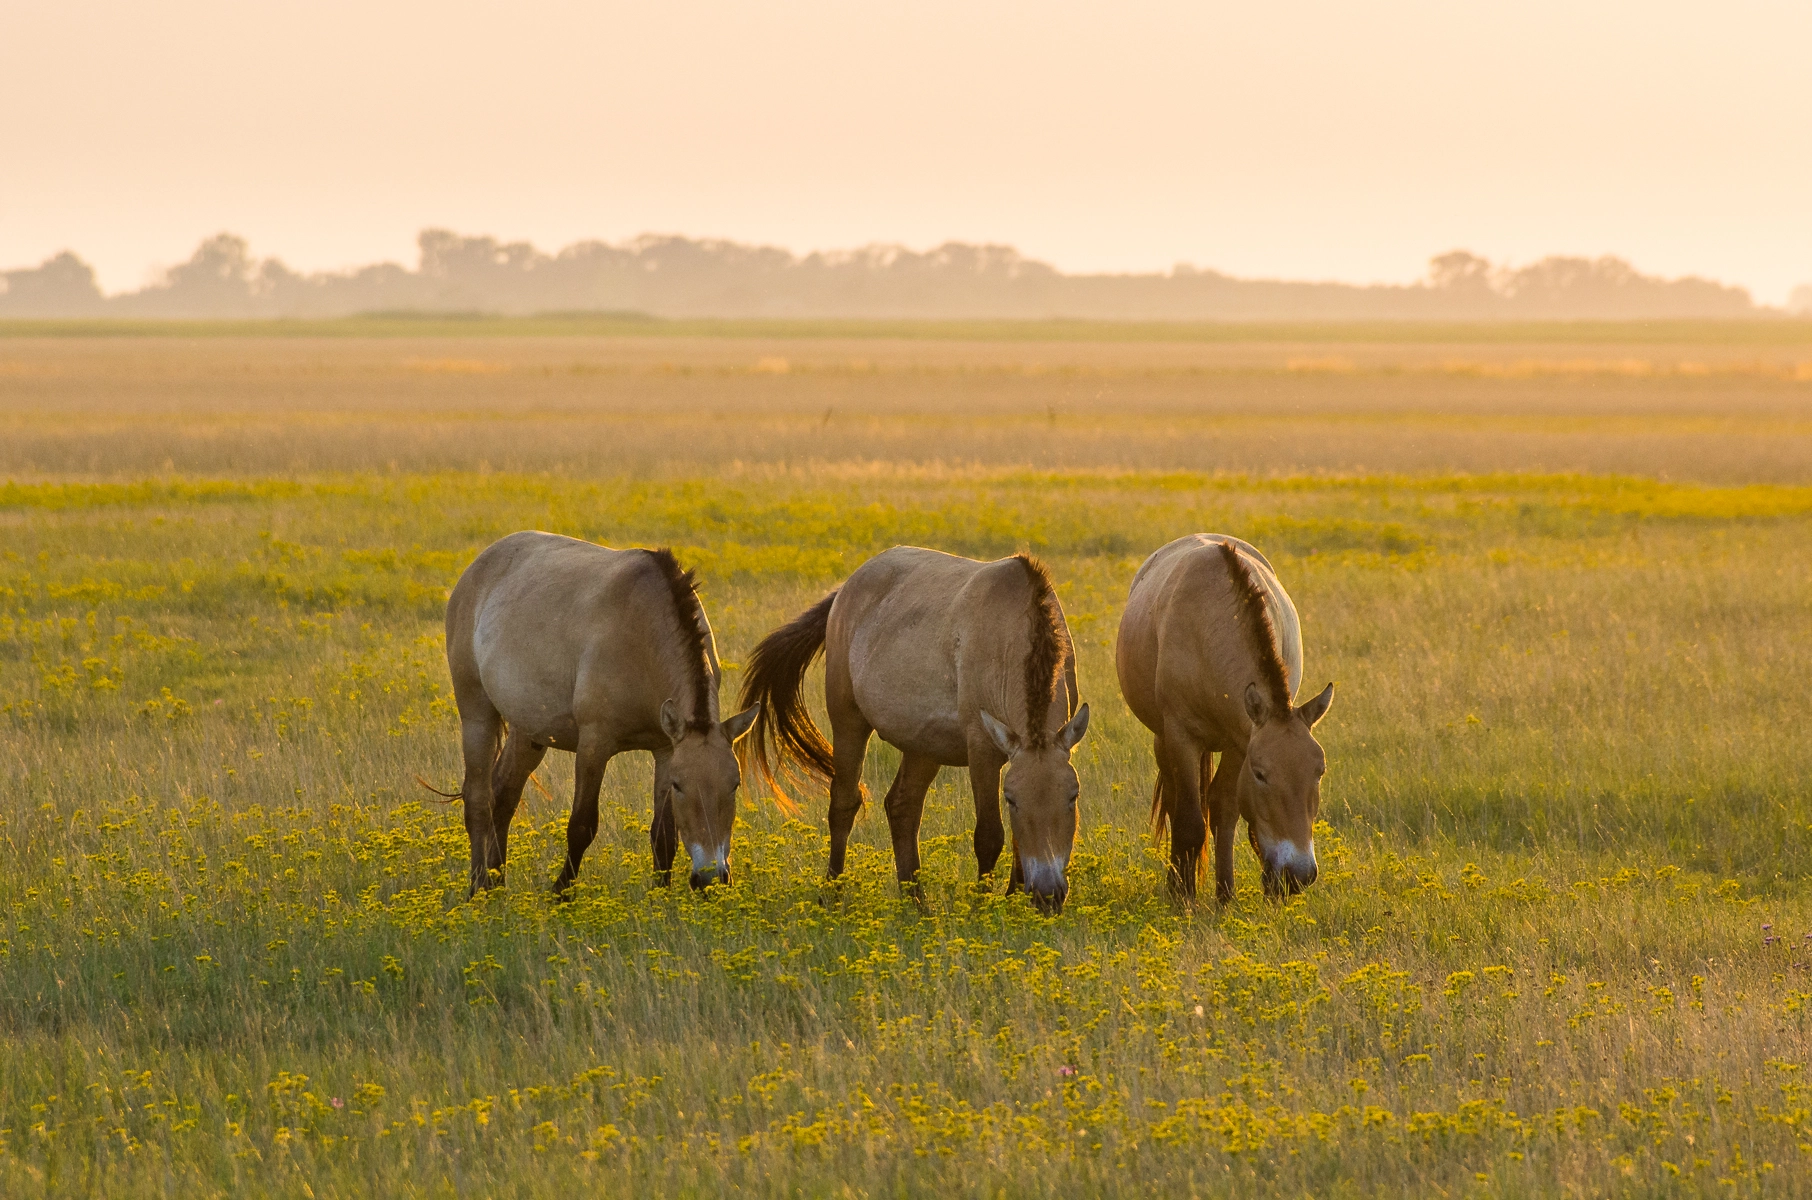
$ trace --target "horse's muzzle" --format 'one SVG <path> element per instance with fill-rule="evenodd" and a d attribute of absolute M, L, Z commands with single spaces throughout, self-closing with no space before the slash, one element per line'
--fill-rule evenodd
<path fill-rule="evenodd" d="M 1061 883 L 1051 892 L 1041 892 L 1028 889 L 1028 894 L 1034 906 L 1043 916 L 1055 916 L 1060 914 L 1067 897 L 1067 883 Z"/>
<path fill-rule="evenodd" d="M 1275 844 L 1265 856 L 1264 869 L 1264 882 L 1266 893 L 1273 896 L 1294 895 L 1313 884 L 1318 876 L 1318 866 L 1312 845 L 1305 851 L 1297 848 L 1292 842 L 1285 841 Z"/>
<path fill-rule="evenodd" d="M 701 870 L 694 870 L 690 873 L 689 882 L 692 889 L 696 891 L 702 891 L 714 883 L 730 884 L 730 867 L 726 864 L 714 865 Z"/>
<path fill-rule="evenodd" d="M 1034 907 L 1043 915 L 1052 916 L 1060 914 L 1067 898 L 1068 886 L 1063 861 L 1028 859 L 1021 862 L 1023 885 Z"/>

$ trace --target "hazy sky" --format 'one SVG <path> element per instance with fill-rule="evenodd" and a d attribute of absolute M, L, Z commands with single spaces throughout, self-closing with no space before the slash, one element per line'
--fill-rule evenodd
<path fill-rule="evenodd" d="M 921 248 L 949 239 L 1007 242 L 1069 270 L 1163 269 L 1181 260 L 1242 275 L 1363 281 L 1415 279 L 1430 255 L 1458 246 L 1517 263 L 1550 253 L 1621 254 L 1652 274 L 1700 273 L 1749 286 L 1767 303 L 1812 277 L 1812 4 L 1804 0 L 1214 3 L 766 0 L 762 3 L 344 0 L 0 0 L 0 266 L 27 265 L 69 247 L 95 265 L 109 291 L 137 286 L 213 232 L 230 229 L 301 269 L 389 259 L 415 263 L 414 234 L 425 225 L 530 240 L 548 250 L 588 236 L 616 240 L 647 231 L 723 236 L 808 250 L 890 241 Z"/>

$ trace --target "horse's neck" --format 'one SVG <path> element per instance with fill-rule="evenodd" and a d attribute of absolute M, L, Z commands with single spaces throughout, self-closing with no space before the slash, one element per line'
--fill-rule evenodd
<path fill-rule="evenodd" d="M 672 698 L 679 707 L 682 717 L 689 723 L 693 718 L 697 693 L 703 691 L 703 704 L 711 722 L 716 723 L 719 719 L 717 689 L 718 668 L 708 635 L 706 644 L 708 656 L 701 678 L 698 668 L 688 661 L 689 655 L 684 643 L 676 638 L 666 638 L 656 656 L 661 675 L 659 693 L 654 702 L 655 712 L 667 698 Z"/>

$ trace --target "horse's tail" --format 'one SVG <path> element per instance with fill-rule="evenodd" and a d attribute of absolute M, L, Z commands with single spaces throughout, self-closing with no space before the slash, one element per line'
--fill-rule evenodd
<path fill-rule="evenodd" d="M 829 782 L 835 766 L 832 747 L 814 722 L 802 696 L 802 683 L 811 664 L 824 649 L 829 615 L 838 592 L 832 591 L 824 599 L 763 639 L 749 656 L 741 690 L 740 707 L 760 706 L 750 733 L 741 743 L 745 767 L 753 769 L 777 795 L 785 797 L 779 781 L 789 759 Z"/>
<path fill-rule="evenodd" d="M 1151 826 L 1154 839 L 1161 839 L 1169 823 L 1171 798 L 1165 784 L 1164 772 L 1161 767 L 1156 774 L 1153 787 L 1151 814 Z"/>

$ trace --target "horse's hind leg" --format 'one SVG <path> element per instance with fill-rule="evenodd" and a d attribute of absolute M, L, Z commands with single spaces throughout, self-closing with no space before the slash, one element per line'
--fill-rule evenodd
<path fill-rule="evenodd" d="M 491 872 L 503 865 L 497 838 L 493 802 L 493 776 L 503 724 L 501 717 L 486 697 L 470 697 L 460 707 L 464 776 L 461 788 L 464 818 L 470 844 L 469 895 L 492 886 Z"/>
<path fill-rule="evenodd" d="M 830 850 L 827 877 L 835 880 L 844 870 L 847 841 L 856 816 L 865 799 L 861 773 L 873 728 L 856 704 L 846 649 L 827 644 L 825 662 L 825 700 L 832 738 L 833 763 L 828 820 L 830 835 Z"/>
<path fill-rule="evenodd" d="M 837 878 L 844 870 L 847 843 L 855 818 L 863 803 L 862 769 L 872 729 L 858 717 L 847 724 L 835 724 L 833 730 L 834 770 L 830 791 L 829 826 L 831 843 L 827 877 Z"/>
<path fill-rule="evenodd" d="M 862 769 L 872 728 L 852 704 L 846 708 L 832 707 L 832 734 L 834 767 L 830 790 L 829 827 L 831 839 L 828 878 L 837 878 L 844 870 L 847 843 L 855 818 L 863 803 Z"/>
<path fill-rule="evenodd" d="M 566 857 L 553 888 L 555 895 L 563 897 L 567 895 L 578 872 L 583 857 L 597 832 L 599 794 L 605 770 L 616 750 L 594 728 L 581 728 L 575 760 L 575 791 L 573 807 L 569 820 Z"/>
<path fill-rule="evenodd" d="M 494 835 L 497 847 L 499 882 L 507 861 L 508 830 L 528 780 L 545 755 L 546 747 L 535 743 L 515 729 L 510 729 L 492 776 L 492 800 Z"/>
<path fill-rule="evenodd" d="M 889 822 L 898 879 L 916 893 L 918 872 L 920 867 L 919 834 L 926 795 L 940 768 L 940 764 L 921 755 L 905 753 L 898 771 L 883 803 Z"/>

